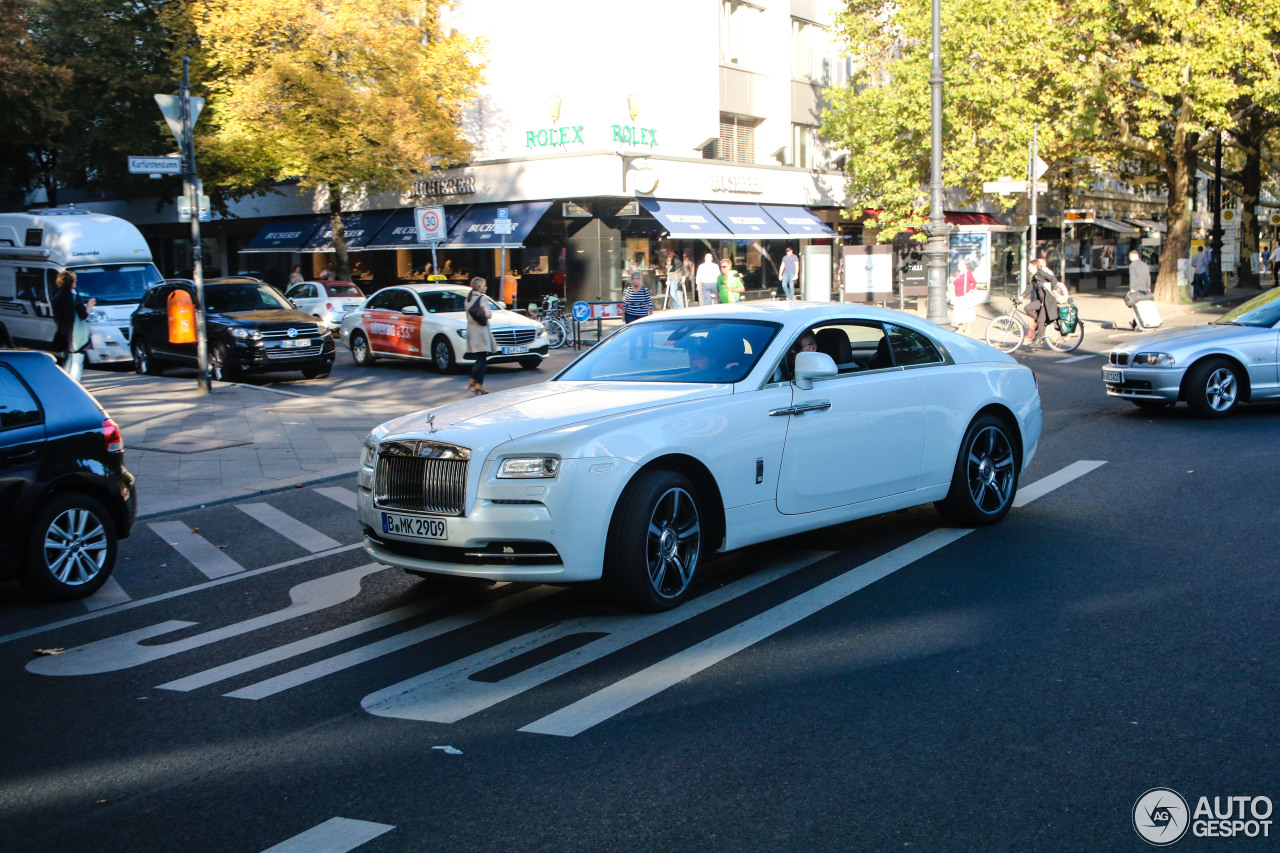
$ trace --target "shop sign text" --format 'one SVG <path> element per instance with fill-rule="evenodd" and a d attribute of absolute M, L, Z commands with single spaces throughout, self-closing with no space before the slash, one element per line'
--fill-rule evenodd
<path fill-rule="evenodd" d="M 760 178 L 732 175 L 711 175 L 711 191 L 716 192 L 751 194 L 764 194 L 763 182 Z"/>
<path fill-rule="evenodd" d="M 573 126 L 553 127 L 526 132 L 526 143 L 528 148 L 536 148 L 562 146 L 574 143 L 583 143 L 582 133 L 583 125 L 575 125 Z"/>
<path fill-rule="evenodd" d="M 656 129 L 613 124 L 612 129 L 612 141 L 630 145 L 656 147 Z"/>
<path fill-rule="evenodd" d="M 455 178 L 447 178 L 427 179 L 415 181 L 413 185 L 413 194 L 419 196 L 443 196 L 465 194 L 471 194 L 476 193 L 474 176 L 464 176 Z"/>

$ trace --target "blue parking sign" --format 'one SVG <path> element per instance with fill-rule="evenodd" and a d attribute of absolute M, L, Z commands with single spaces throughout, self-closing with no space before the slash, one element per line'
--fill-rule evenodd
<path fill-rule="evenodd" d="M 574 303 L 572 310 L 572 316 L 576 321 L 581 322 L 588 320 L 591 314 L 591 308 L 588 302 L 583 301 L 579 301 Z"/>

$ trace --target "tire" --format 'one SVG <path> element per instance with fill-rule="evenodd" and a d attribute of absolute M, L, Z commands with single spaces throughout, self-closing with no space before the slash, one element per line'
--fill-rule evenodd
<path fill-rule="evenodd" d="M 238 378 L 240 372 L 233 360 L 229 356 L 224 345 L 220 343 L 214 343 L 209 350 L 209 375 L 213 381 L 226 382 L 233 382 Z"/>
<path fill-rule="evenodd" d="M 999 522 L 1011 508 L 1017 489 L 1019 470 L 1015 441 L 1005 422 L 991 415 L 984 415 L 971 422 L 961 443 L 949 492 L 944 500 L 935 503 L 935 507 L 944 518 L 955 524 L 968 527 L 985 526 Z"/>
<path fill-rule="evenodd" d="M 1008 316 L 1000 316 L 991 321 L 986 330 L 986 343 L 1006 353 L 1012 353 L 1022 344 L 1025 331 L 1020 321 Z"/>
<path fill-rule="evenodd" d="M 548 344 L 550 349 L 555 349 L 559 348 L 565 344 L 568 338 L 568 333 L 567 328 L 563 321 L 555 318 L 544 321 L 548 336 Z"/>
<path fill-rule="evenodd" d="M 365 367 L 372 366 L 376 360 L 370 345 L 364 334 L 354 330 L 350 336 L 350 350 L 357 366 Z"/>
<path fill-rule="evenodd" d="M 1045 339 L 1049 347 L 1059 352 L 1072 352 L 1081 345 L 1084 335 L 1084 321 L 1077 320 L 1075 328 L 1072 333 L 1063 333 L 1060 329 L 1060 323 L 1056 322 L 1049 325 L 1046 330 Z"/>
<path fill-rule="evenodd" d="M 451 343 L 443 336 L 438 336 L 432 340 L 431 351 L 431 360 L 436 369 L 443 374 L 454 373 L 457 369 L 456 359 Z"/>
<path fill-rule="evenodd" d="M 1160 411 L 1171 407 L 1174 405 L 1172 401 L 1151 399 L 1130 399 L 1130 402 L 1139 408 L 1145 411 Z"/>
<path fill-rule="evenodd" d="M 134 371 L 139 375 L 160 375 L 163 369 L 151 353 L 149 345 L 143 340 L 135 338 L 131 346 L 134 363 Z"/>
<path fill-rule="evenodd" d="M 70 493 L 57 496 L 38 511 L 31 521 L 31 535 L 20 580 L 29 591 L 43 598 L 60 601 L 76 600 L 92 594 L 104 584 L 113 569 L 117 550 L 116 522 L 99 501 L 86 495 Z"/>
<path fill-rule="evenodd" d="M 528 357 L 526 358 L 522 358 L 519 362 L 522 368 L 530 370 L 537 369 L 540 367 L 543 360 L 541 357 Z"/>
<path fill-rule="evenodd" d="M 301 372 L 305 380 L 321 379 L 329 377 L 331 373 L 332 365 L 321 365 L 323 366 L 303 368 Z"/>
<path fill-rule="evenodd" d="M 699 564 L 702 545 L 702 521 L 697 494 L 689 480 L 679 473 L 662 470 L 641 471 L 627 487 L 613 514 L 606 546 L 603 573 L 604 587 L 611 598 L 622 606 L 648 612 L 658 612 L 674 608 L 686 598 Z"/>
<path fill-rule="evenodd" d="M 1187 403 L 1197 415 L 1207 418 L 1223 417 L 1231 413 L 1238 404 L 1241 390 L 1240 379 L 1235 368 L 1227 360 L 1220 358 L 1209 358 L 1195 364 L 1187 373 L 1184 386 Z"/>

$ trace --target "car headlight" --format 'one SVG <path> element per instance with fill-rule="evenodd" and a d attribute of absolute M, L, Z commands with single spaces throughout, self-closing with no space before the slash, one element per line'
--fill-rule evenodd
<path fill-rule="evenodd" d="M 1169 354 L 1156 352 L 1137 353 L 1132 360 L 1132 364 L 1136 366 L 1169 367 L 1175 366 L 1175 359 Z"/>
<path fill-rule="evenodd" d="M 557 475 L 561 461 L 558 456 L 538 456 L 536 457 L 513 457 L 502 460 L 497 476 L 501 478 L 553 478 Z"/>
<path fill-rule="evenodd" d="M 375 464 L 379 445 L 390 431 L 385 423 L 374 428 L 366 437 L 363 443 L 360 460 L 360 468 L 373 468 Z"/>
<path fill-rule="evenodd" d="M 536 327 L 536 336 L 539 337 L 546 335 L 546 329 L 543 324 L 539 323 Z"/>
<path fill-rule="evenodd" d="M 105 323 L 109 321 L 107 313 L 100 309 L 94 309 L 88 312 L 87 321 L 92 324 L 99 323 Z"/>
<path fill-rule="evenodd" d="M 467 337 L 467 330 L 464 328 L 460 328 L 455 330 L 456 334 L 461 338 L 466 339 Z"/>
<path fill-rule="evenodd" d="M 230 329 L 232 336 L 238 339 L 245 339 L 260 340 L 262 337 L 261 333 L 255 329 L 252 330 L 236 327 Z"/>

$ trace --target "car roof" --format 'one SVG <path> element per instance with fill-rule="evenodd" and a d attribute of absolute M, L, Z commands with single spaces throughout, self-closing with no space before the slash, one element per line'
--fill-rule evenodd
<path fill-rule="evenodd" d="M 810 302 L 783 300 L 759 300 L 732 304 L 701 306 L 667 311 L 651 315 L 640 322 L 688 317 L 766 321 L 782 323 L 788 326 L 808 325 L 826 320 L 850 318 L 889 322 L 920 328 L 934 325 L 914 315 L 897 310 L 856 303 L 822 302 Z"/>

